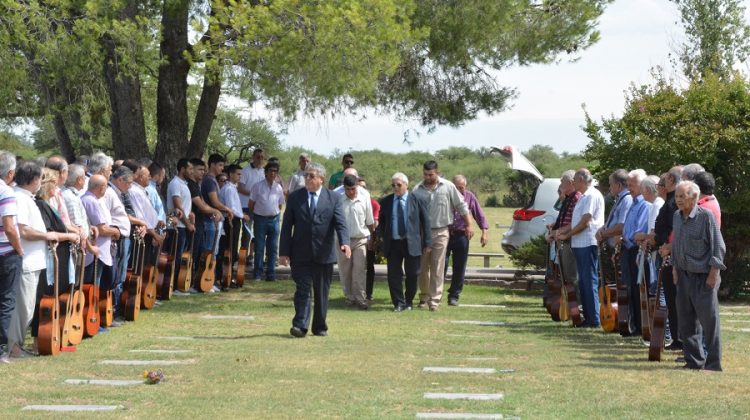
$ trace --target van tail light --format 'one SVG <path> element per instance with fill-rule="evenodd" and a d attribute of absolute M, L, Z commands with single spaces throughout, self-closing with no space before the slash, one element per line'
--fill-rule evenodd
<path fill-rule="evenodd" d="M 520 221 L 529 221 L 536 217 L 543 215 L 546 212 L 542 210 L 518 209 L 513 213 L 513 220 Z"/>

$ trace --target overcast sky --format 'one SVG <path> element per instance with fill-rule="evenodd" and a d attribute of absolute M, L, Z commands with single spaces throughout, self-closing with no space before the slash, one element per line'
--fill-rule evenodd
<path fill-rule="evenodd" d="M 601 16 L 599 27 L 601 38 L 597 44 L 581 53 L 578 61 L 518 68 L 503 72 L 499 80 L 503 85 L 517 87 L 519 95 L 511 110 L 494 116 L 484 116 L 459 128 L 441 127 L 429 135 L 419 124 L 402 124 L 385 117 L 370 117 L 363 121 L 353 118 L 339 118 L 322 122 L 304 117 L 288 127 L 288 133 L 281 136 L 287 146 L 298 145 L 319 153 L 329 154 L 335 149 L 367 150 L 376 148 L 387 151 L 404 152 L 412 150 L 434 151 L 454 146 L 475 147 L 512 144 L 524 150 L 535 144 L 551 145 L 557 152 L 581 152 L 589 140 L 581 130 L 584 120 L 581 106 L 584 102 L 591 116 L 599 120 L 602 116 L 621 115 L 624 104 L 624 92 L 631 83 L 643 84 L 651 81 L 650 68 L 661 65 L 670 74 L 676 74 L 669 62 L 669 53 L 675 51 L 683 36 L 678 14 L 673 4 L 667 0 L 616 0 Z M 423 133 L 409 145 L 403 142 L 404 130 L 415 129 Z"/>

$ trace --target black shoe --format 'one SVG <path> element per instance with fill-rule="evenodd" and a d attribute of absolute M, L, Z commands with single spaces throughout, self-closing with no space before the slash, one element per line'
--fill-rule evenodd
<path fill-rule="evenodd" d="M 448 303 L 449 306 L 458 306 L 458 299 L 456 298 L 449 298 Z"/>
<path fill-rule="evenodd" d="M 681 343 L 677 341 L 673 341 L 670 345 L 665 347 L 665 350 L 674 351 L 678 351 L 682 350 L 682 345 Z"/>
<path fill-rule="evenodd" d="M 318 336 L 324 337 L 328 335 L 326 330 L 322 330 L 324 331 L 313 332 L 313 335 Z"/>
<path fill-rule="evenodd" d="M 295 337 L 300 338 L 305 337 L 306 333 L 305 331 L 304 331 L 300 328 L 296 327 L 292 327 L 290 330 L 290 334 Z"/>

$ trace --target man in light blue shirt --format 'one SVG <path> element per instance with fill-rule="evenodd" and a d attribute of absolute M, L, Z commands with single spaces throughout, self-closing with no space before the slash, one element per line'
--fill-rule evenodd
<path fill-rule="evenodd" d="M 145 187 L 149 200 L 156 212 L 159 220 L 166 223 L 166 214 L 164 208 L 164 204 L 158 191 L 165 177 L 165 171 L 163 167 L 156 162 L 152 162 L 148 167 L 150 178 L 149 184 Z"/>

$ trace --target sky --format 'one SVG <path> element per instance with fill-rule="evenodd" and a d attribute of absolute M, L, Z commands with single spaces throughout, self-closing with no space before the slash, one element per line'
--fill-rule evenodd
<path fill-rule="evenodd" d="M 617 0 L 606 8 L 599 20 L 600 42 L 579 54 L 580 60 L 570 63 L 566 57 L 558 64 L 514 68 L 501 72 L 498 79 L 502 85 L 516 87 L 519 95 L 511 110 L 492 116 L 485 115 L 458 128 L 440 126 L 431 134 L 417 123 L 400 123 L 386 116 L 372 116 L 366 119 L 352 117 L 321 121 L 303 117 L 287 127 L 286 133 L 280 136 L 286 146 L 297 146 L 329 156 L 334 150 L 361 150 L 378 149 L 391 152 L 426 151 L 432 152 L 454 146 L 475 148 L 512 144 L 524 151 L 536 144 L 549 145 L 557 152 L 577 153 L 585 149 L 588 139 L 581 129 L 584 122 L 583 103 L 593 119 L 621 115 L 624 105 L 624 92 L 633 82 L 639 85 L 652 81 L 650 69 L 659 65 L 670 75 L 680 75 L 669 62 L 669 54 L 677 50 L 683 36 L 678 13 L 674 5 L 667 0 Z M 415 130 L 422 135 L 412 137 L 412 144 L 403 143 L 406 130 Z"/>

